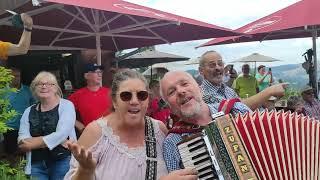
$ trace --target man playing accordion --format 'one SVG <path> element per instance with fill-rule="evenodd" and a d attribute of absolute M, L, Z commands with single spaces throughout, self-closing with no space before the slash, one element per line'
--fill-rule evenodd
<path fill-rule="evenodd" d="M 182 136 L 188 136 L 196 133 L 201 132 L 200 126 L 205 126 L 209 124 L 212 120 L 212 114 L 218 113 L 218 107 L 220 103 L 210 103 L 206 104 L 202 97 L 202 92 L 200 88 L 192 76 L 185 72 L 179 71 L 174 72 L 168 72 L 163 78 L 160 83 L 160 88 L 162 97 L 170 106 L 172 113 L 180 117 L 180 121 L 176 123 L 174 128 L 169 131 L 169 133 L 164 142 L 164 158 L 169 172 L 179 169 L 183 167 L 181 163 L 181 157 L 177 145 L 179 142 L 183 140 Z M 245 105 L 240 102 L 235 102 L 235 106 L 231 108 L 233 113 L 241 113 L 251 111 L 248 107 L 244 109 Z M 273 94 L 277 93 L 278 95 L 285 93 L 281 84 L 274 89 L 276 90 Z M 270 94 L 263 93 L 256 96 L 264 96 L 268 97 Z"/>

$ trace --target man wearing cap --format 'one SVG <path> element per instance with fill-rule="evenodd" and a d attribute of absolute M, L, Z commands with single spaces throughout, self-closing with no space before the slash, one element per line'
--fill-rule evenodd
<path fill-rule="evenodd" d="M 31 38 L 31 34 L 33 22 L 31 17 L 24 13 L 21 14 L 21 19 L 23 23 L 24 27 L 24 30 L 21 36 L 20 40 L 18 44 L 13 44 L 9 42 L 0 41 L 0 60 L 7 60 L 8 56 L 12 56 L 26 54 L 28 51 L 30 46 Z"/>
<path fill-rule="evenodd" d="M 111 91 L 109 88 L 103 87 L 101 85 L 102 75 L 103 71 L 103 67 L 95 64 L 86 64 L 85 69 L 84 77 L 86 80 L 87 86 L 80 89 L 75 92 L 69 96 L 69 100 L 73 102 L 74 105 L 77 112 L 77 120 L 75 125 L 77 132 L 81 134 L 85 127 L 91 122 L 103 116 L 108 114 L 112 104 L 112 101 L 109 95 Z"/>
<path fill-rule="evenodd" d="M 307 86 L 302 89 L 301 94 L 304 101 L 304 106 L 306 115 L 311 116 L 309 117 L 314 117 L 315 119 L 320 120 L 320 102 L 319 100 L 315 98 L 314 92 L 312 87 L 308 86 Z"/>

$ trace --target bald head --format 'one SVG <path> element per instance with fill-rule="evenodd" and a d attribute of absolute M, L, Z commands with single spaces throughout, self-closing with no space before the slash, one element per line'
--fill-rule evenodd
<path fill-rule="evenodd" d="M 173 82 L 181 80 L 181 79 L 190 81 L 190 83 L 195 84 L 193 85 L 198 86 L 197 82 L 195 80 L 189 73 L 182 71 L 169 71 L 171 72 L 167 72 L 163 77 L 160 82 L 160 93 L 162 98 L 166 99 L 165 96 L 164 89 L 165 91 L 164 87 L 168 87 L 165 85 L 173 84 Z"/>
<path fill-rule="evenodd" d="M 205 103 L 202 99 L 202 95 L 201 90 L 197 83 L 192 76 L 188 73 L 181 71 L 176 71 L 172 72 L 167 72 L 160 82 L 160 92 L 162 97 L 170 106 L 172 113 L 184 118 L 189 118 L 197 116 L 201 114 L 201 105 Z"/>

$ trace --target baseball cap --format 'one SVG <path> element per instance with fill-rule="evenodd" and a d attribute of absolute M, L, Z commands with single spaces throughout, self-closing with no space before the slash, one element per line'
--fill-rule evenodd
<path fill-rule="evenodd" d="M 312 87 L 307 85 L 308 86 L 306 86 L 301 90 L 301 94 L 308 91 L 313 90 L 313 88 Z"/>
<path fill-rule="evenodd" d="M 92 72 L 96 71 L 98 69 L 103 70 L 104 69 L 103 66 L 91 63 L 89 63 L 85 65 L 84 71 L 85 73 Z"/>

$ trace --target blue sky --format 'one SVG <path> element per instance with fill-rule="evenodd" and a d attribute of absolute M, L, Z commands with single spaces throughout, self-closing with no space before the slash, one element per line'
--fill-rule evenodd
<path fill-rule="evenodd" d="M 224 27 L 235 29 L 240 27 L 255 20 L 270 14 L 298 1 L 299 0 L 195 0 L 125 0 L 127 1 L 164 11 L 191 18 Z M 301 55 L 308 49 L 312 47 L 312 42 L 311 38 L 304 38 L 302 39 L 280 40 L 271 41 L 255 42 L 216 46 L 194 49 L 197 46 L 209 40 L 202 40 L 176 43 L 169 45 L 162 45 L 156 46 L 157 50 L 189 57 L 194 58 L 198 57 L 203 53 L 209 50 L 215 50 L 221 53 L 226 63 L 251 54 L 257 52 L 283 61 L 266 65 L 275 66 L 283 64 L 293 64 L 302 63 L 304 60 Z M 319 49 L 319 42 L 317 42 L 317 48 Z M 320 52 L 318 49 L 318 57 Z"/>

